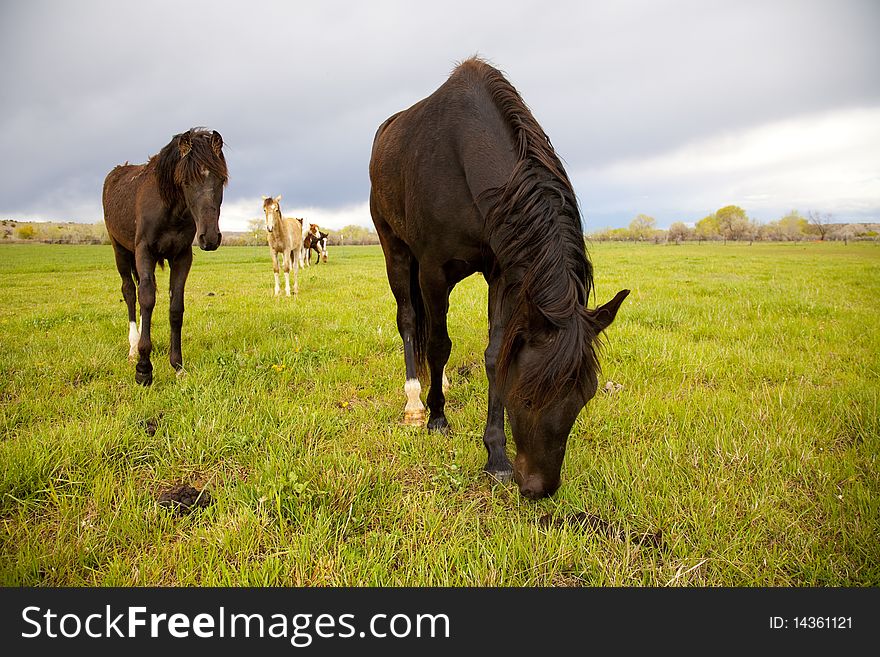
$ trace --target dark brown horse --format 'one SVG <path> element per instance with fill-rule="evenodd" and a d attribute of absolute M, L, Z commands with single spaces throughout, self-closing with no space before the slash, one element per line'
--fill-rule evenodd
<path fill-rule="evenodd" d="M 178 373 L 182 373 L 181 333 L 184 309 L 184 287 L 192 262 L 192 245 L 195 238 L 202 250 L 213 251 L 220 246 L 219 216 L 224 187 L 228 180 L 228 170 L 222 150 L 223 140 L 218 132 L 195 128 L 175 136 L 157 155 L 152 156 L 146 164 L 117 166 L 106 177 L 103 189 L 104 219 L 115 254 L 116 264 L 122 280 L 122 291 L 128 310 L 129 324 L 130 360 L 138 359 L 135 378 L 141 385 L 151 385 L 152 377 L 150 326 L 156 295 L 155 267 L 167 260 L 170 265 L 170 363 Z M 141 317 L 140 332 L 136 322 L 135 298 L 140 304 Z"/>
<path fill-rule="evenodd" d="M 384 252 L 389 283 L 397 304 L 397 325 L 403 341 L 406 372 L 405 423 L 420 424 L 426 419 L 418 377 L 426 360 L 430 376 L 428 429 L 446 431 L 444 370 L 452 345 L 445 326 L 451 289 L 464 278 L 479 271 L 489 284 L 489 343 L 484 355 L 488 382 L 488 410 L 484 441 L 489 456 L 485 470 L 502 481 L 514 477 L 523 496 L 534 498 L 550 495 L 558 488 L 567 439 L 577 415 L 597 390 L 599 333 L 610 325 L 629 290 L 622 290 L 608 303 L 592 311 L 586 307 L 592 284 L 592 266 L 587 256 L 576 196 L 552 144 L 514 88 L 499 71 L 475 57 L 462 63 L 435 93 L 383 122 L 375 136 L 370 163 L 370 209 Z M 506 408 L 517 452 L 513 465 L 505 451 L 504 412 Z"/>

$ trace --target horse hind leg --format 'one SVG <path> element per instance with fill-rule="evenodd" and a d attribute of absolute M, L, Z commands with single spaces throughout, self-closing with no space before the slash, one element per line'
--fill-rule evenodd
<path fill-rule="evenodd" d="M 286 251 L 283 256 L 283 266 L 285 281 L 285 294 L 288 298 L 291 296 L 290 281 L 291 253 L 288 251 Z"/>
<path fill-rule="evenodd" d="M 136 269 L 133 255 L 118 244 L 113 244 L 117 268 L 122 280 L 122 294 L 127 307 L 129 326 L 129 332 L 128 336 L 129 346 L 128 360 L 134 363 L 138 358 L 138 344 L 140 336 L 140 328 L 137 322 L 136 297 L 137 293 L 135 280 L 136 276 Z"/>
<path fill-rule="evenodd" d="M 443 274 L 432 275 L 422 269 L 419 278 L 421 293 L 424 299 L 429 321 L 429 333 L 427 343 L 427 358 L 430 374 L 430 388 L 426 401 L 431 414 L 427 425 L 429 430 L 445 433 L 449 430 L 449 424 L 445 414 L 445 394 L 448 387 L 448 380 L 445 374 L 445 369 L 451 350 L 451 341 L 448 334 L 446 321 L 450 289 Z"/>
<path fill-rule="evenodd" d="M 423 351 L 424 313 L 421 295 L 418 285 L 418 264 L 408 247 L 393 235 L 374 211 L 374 221 L 382 237 L 387 276 L 391 290 L 397 304 L 397 325 L 404 349 L 405 373 L 404 393 L 406 397 L 403 424 L 411 426 L 424 426 L 426 417 L 425 407 L 421 400 L 421 386 L 418 376 L 418 365 Z"/>
<path fill-rule="evenodd" d="M 294 284 L 293 285 L 293 293 L 295 296 L 299 294 L 298 279 L 299 263 L 296 254 L 296 250 L 290 250 L 290 260 L 293 271 Z"/>

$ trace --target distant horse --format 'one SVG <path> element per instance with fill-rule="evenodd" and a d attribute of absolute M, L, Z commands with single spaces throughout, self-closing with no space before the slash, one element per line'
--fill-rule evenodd
<path fill-rule="evenodd" d="M 310 266 L 310 258 L 312 249 L 316 252 L 317 256 L 316 264 L 322 261 L 325 263 L 328 261 L 327 244 L 328 233 L 321 231 L 316 224 L 310 224 L 310 231 L 307 235 L 304 242 L 304 250 L 306 254 L 306 266 Z"/>
<path fill-rule="evenodd" d="M 608 303 L 592 311 L 586 306 L 592 286 L 592 265 L 587 256 L 578 206 L 573 188 L 549 140 L 518 93 L 500 72 L 476 57 L 462 62 L 435 93 L 385 121 L 375 134 L 370 163 L 370 211 L 383 248 L 388 280 L 397 304 L 397 325 L 403 341 L 406 376 L 405 424 L 421 424 L 426 419 L 419 378 L 426 360 L 430 376 L 428 429 L 446 431 L 444 370 L 452 347 L 446 324 L 451 289 L 461 280 L 479 271 L 489 284 L 489 343 L 484 356 L 489 387 L 487 420 L 483 439 L 488 453 L 487 472 L 502 481 L 514 476 L 522 495 L 531 499 L 550 495 L 558 488 L 567 439 L 576 417 L 597 390 L 599 334 L 610 325 L 629 290 L 622 290 Z M 506 408 L 517 452 L 513 466 L 505 452 L 504 414 Z"/>
<path fill-rule="evenodd" d="M 285 288 L 286 296 L 291 296 L 290 279 L 290 271 L 293 267 L 294 281 L 293 293 L 298 295 L 298 279 L 299 253 L 302 247 L 302 237 L 301 226 L 296 218 L 283 217 L 280 207 L 281 195 L 274 197 L 263 196 L 263 207 L 267 231 L 267 238 L 273 265 L 275 283 L 274 293 L 277 297 L 280 292 L 278 255 L 281 254 L 285 281 Z"/>
<path fill-rule="evenodd" d="M 192 262 L 192 245 L 195 237 L 201 250 L 214 251 L 220 246 L 219 216 L 224 187 L 228 180 L 228 168 L 222 151 L 223 141 L 219 132 L 195 128 L 175 136 L 157 155 L 152 156 L 146 164 L 117 166 L 106 177 L 103 188 L 103 203 L 105 223 L 115 253 L 116 265 L 122 279 L 122 293 L 128 308 L 129 326 L 130 360 L 138 359 L 135 378 L 140 385 L 152 384 L 151 343 L 150 328 L 156 293 L 155 266 L 168 260 L 170 267 L 170 363 L 178 373 L 182 373 L 181 333 L 184 310 L 184 287 Z M 136 296 L 141 310 L 140 332 L 136 321 Z"/>
<path fill-rule="evenodd" d="M 318 233 L 318 226 L 315 224 L 307 223 L 303 218 L 298 219 L 302 226 L 302 236 L 303 240 L 302 247 L 300 251 L 300 267 L 306 267 L 310 266 L 310 253 L 312 246 L 313 240 L 317 239 Z"/>

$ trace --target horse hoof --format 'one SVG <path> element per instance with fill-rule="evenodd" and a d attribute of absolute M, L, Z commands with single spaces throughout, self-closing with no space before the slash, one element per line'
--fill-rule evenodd
<path fill-rule="evenodd" d="M 132 352 L 134 353 L 129 353 L 128 358 L 128 362 L 130 363 L 134 363 L 138 361 L 139 357 L 138 353 L 136 352 Z"/>
<path fill-rule="evenodd" d="M 442 416 L 435 418 L 431 418 L 427 425 L 429 431 L 437 432 L 445 435 L 449 433 L 450 429 L 449 423 L 444 416 Z"/>
<path fill-rule="evenodd" d="M 152 385 L 153 380 L 152 373 L 142 374 L 136 371 L 135 379 L 136 383 L 143 386 L 147 387 Z"/>
<path fill-rule="evenodd" d="M 180 368 L 176 369 L 176 378 L 179 379 L 185 378 L 187 375 L 187 371 L 181 366 Z"/>
<path fill-rule="evenodd" d="M 407 426 L 415 426 L 419 427 L 424 426 L 426 417 L 425 410 L 416 410 L 414 411 L 405 411 L 403 424 Z"/>
<path fill-rule="evenodd" d="M 498 470 L 494 471 L 490 470 L 485 470 L 486 474 L 491 478 L 498 482 L 503 483 L 510 482 L 513 478 L 513 470 Z"/>

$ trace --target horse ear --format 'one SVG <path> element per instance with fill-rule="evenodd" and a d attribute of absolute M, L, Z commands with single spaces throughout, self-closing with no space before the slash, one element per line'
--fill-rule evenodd
<path fill-rule="evenodd" d="M 264 201 L 269 198 L 270 197 L 268 197 L 264 195 L 262 195 L 262 198 Z"/>
<path fill-rule="evenodd" d="M 614 320 L 620 306 L 625 298 L 630 294 L 630 290 L 625 289 L 618 292 L 612 300 L 592 311 L 592 316 L 598 332 L 604 331 Z"/>
<path fill-rule="evenodd" d="M 192 149 L 192 136 L 190 132 L 185 132 L 180 135 L 178 142 L 178 147 L 181 157 L 185 157 Z"/>
<path fill-rule="evenodd" d="M 224 143 L 222 137 L 216 130 L 212 132 L 211 140 L 211 144 L 214 154 L 219 157 L 221 153 Z"/>
<path fill-rule="evenodd" d="M 282 197 L 283 196 L 279 195 L 273 199 L 277 202 L 281 202 L 280 201 Z"/>

